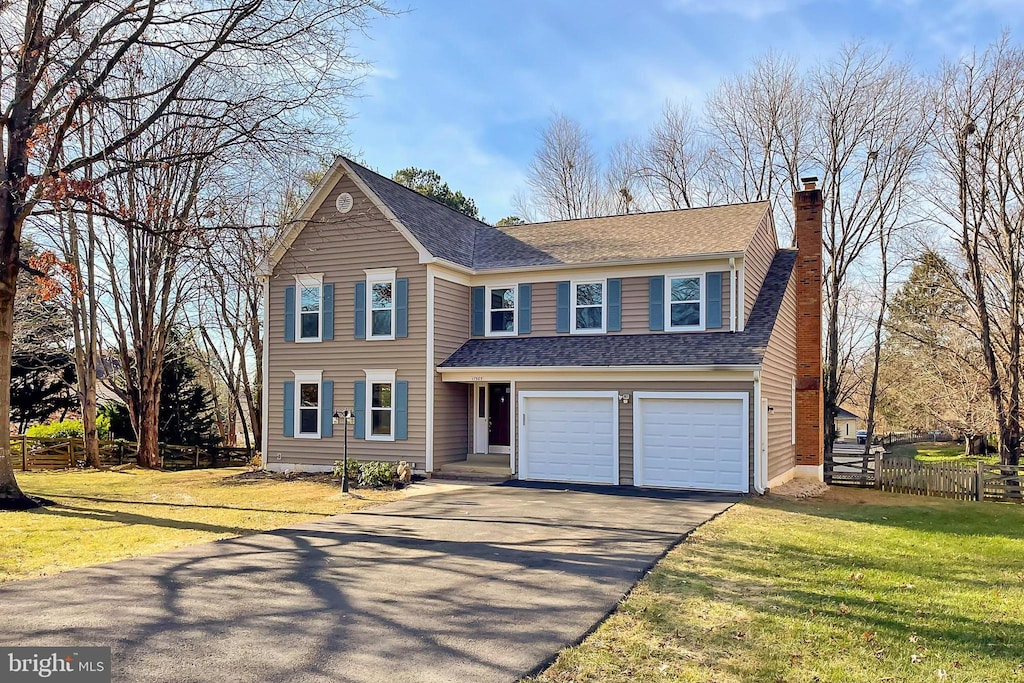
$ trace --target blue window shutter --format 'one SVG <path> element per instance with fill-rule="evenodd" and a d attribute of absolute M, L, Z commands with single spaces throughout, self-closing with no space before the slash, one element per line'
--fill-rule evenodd
<path fill-rule="evenodd" d="M 355 282 L 354 311 L 354 335 L 355 339 L 366 339 L 366 280 Z"/>
<path fill-rule="evenodd" d="M 334 320 L 335 316 L 334 303 L 334 284 L 323 284 L 322 304 L 323 316 L 322 340 L 326 341 L 334 339 Z"/>
<path fill-rule="evenodd" d="M 653 331 L 664 331 L 664 303 L 665 281 L 664 276 L 652 276 L 649 282 L 649 329 Z"/>
<path fill-rule="evenodd" d="M 295 385 L 294 381 L 284 382 L 283 403 L 283 434 L 287 437 L 294 437 L 295 415 Z"/>
<path fill-rule="evenodd" d="M 483 336 L 485 333 L 485 298 L 486 292 L 485 287 L 472 287 L 472 336 Z"/>
<path fill-rule="evenodd" d="M 705 327 L 709 329 L 716 329 L 722 327 L 722 284 L 723 280 L 721 272 L 708 272 L 705 277 L 706 292 L 705 297 L 706 304 L 705 321 Z"/>
<path fill-rule="evenodd" d="M 621 331 L 621 279 L 607 279 L 607 332 L 616 332 Z"/>
<path fill-rule="evenodd" d="M 395 295 L 395 328 L 396 338 L 404 338 L 408 337 L 408 300 L 409 280 L 406 278 L 400 278 L 396 280 Z"/>
<path fill-rule="evenodd" d="M 286 342 L 295 342 L 296 314 L 295 308 L 296 304 L 296 288 L 293 286 L 287 286 L 285 290 L 284 333 Z"/>
<path fill-rule="evenodd" d="M 408 440 L 408 381 L 397 381 L 395 384 L 394 407 L 395 429 L 395 436 L 396 440 Z"/>
<path fill-rule="evenodd" d="M 333 415 L 334 411 L 333 404 L 333 400 L 334 382 L 330 380 L 322 380 L 321 385 L 321 438 L 329 438 L 333 436 Z"/>
<path fill-rule="evenodd" d="M 569 301 L 570 287 L 570 282 L 566 281 L 557 282 L 556 299 L 556 331 L 559 333 L 568 333 L 570 330 L 570 305 Z"/>
<path fill-rule="evenodd" d="M 518 304 L 517 318 L 518 334 L 530 334 L 532 330 L 532 285 L 528 284 L 520 284 L 518 288 L 518 295 L 517 306 Z"/>
<path fill-rule="evenodd" d="M 354 438 L 365 439 L 366 409 L 365 401 L 366 395 L 366 381 L 358 381 L 354 383 L 354 393 L 353 408 L 355 420 L 354 430 L 353 434 Z"/>

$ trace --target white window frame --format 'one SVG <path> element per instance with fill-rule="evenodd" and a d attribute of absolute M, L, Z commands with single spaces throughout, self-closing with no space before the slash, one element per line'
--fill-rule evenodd
<path fill-rule="evenodd" d="M 366 440 L 383 441 L 395 441 L 395 422 L 396 410 L 395 406 L 396 392 L 396 370 L 364 370 L 366 379 L 365 386 L 366 393 L 365 397 L 364 434 Z M 373 435 L 372 430 L 372 414 L 374 409 L 372 405 L 373 384 L 391 384 L 391 408 L 377 410 L 389 410 L 391 414 L 390 427 L 390 435 Z"/>
<path fill-rule="evenodd" d="M 607 325 L 607 304 L 608 294 L 607 279 L 586 279 L 584 280 L 574 280 L 570 282 L 571 291 L 570 300 L 570 329 L 573 334 L 602 334 L 606 333 Z M 587 284 L 600 284 L 602 288 L 601 317 L 601 327 L 593 329 L 578 329 L 576 322 L 577 298 L 578 286 Z"/>
<path fill-rule="evenodd" d="M 487 286 L 485 290 L 485 313 L 486 317 L 485 336 L 491 337 L 504 336 L 516 336 L 518 333 L 519 318 L 518 313 L 518 284 L 501 284 Z M 491 294 L 494 289 L 510 289 L 513 294 L 513 305 L 511 309 L 496 309 L 491 308 Z M 499 311 L 505 311 L 511 310 L 513 314 L 513 330 L 493 330 L 491 326 L 491 313 Z"/>
<path fill-rule="evenodd" d="M 380 269 L 368 269 L 364 271 L 366 278 L 366 339 L 371 341 L 376 340 L 395 340 L 396 334 L 397 272 L 397 268 L 382 268 Z M 391 326 L 390 333 L 386 335 L 373 335 L 373 284 L 390 283 L 392 295 L 391 308 Z"/>
<path fill-rule="evenodd" d="M 295 322 L 295 341 L 302 343 L 313 343 L 322 341 L 324 312 L 323 299 L 324 292 L 323 283 L 323 273 L 311 274 L 296 275 L 295 307 L 296 311 Z M 318 319 L 317 335 L 313 337 L 302 337 L 302 289 L 311 287 L 317 287 L 320 293 L 318 298 L 319 308 L 317 313 Z"/>
<path fill-rule="evenodd" d="M 314 439 L 321 439 L 321 434 L 323 395 L 322 370 L 320 371 L 293 371 L 295 384 L 294 399 L 294 424 L 293 433 L 295 438 Z M 316 428 L 316 433 L 302 433 L 301 428 L 301 388 L 303 384 L 316 384 L 318 388 L 318 398 Z"/>
<path fill-rule="evenodd" d="M 704 331 L 706 327 L 706 280 L 704 271 L 697 272 L 679 272 L 665 275 L 664 308 L 664 330 L 669 331 Z M 671 321 L 671 311 L 672 303 L 699 303 L 699 325 L 684 325 L 672 326 Z M 692 300 L 673 302 L 671 298 L 671 284 L 673 279 L 683 279 L 698 279 L 700 288 L 699 297 L 696 301 Z"/>

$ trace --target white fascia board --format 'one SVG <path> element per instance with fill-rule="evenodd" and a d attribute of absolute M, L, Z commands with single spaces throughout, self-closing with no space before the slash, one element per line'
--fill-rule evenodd
<path fill-rule="evenodd" d="M 476 382 L 541 381 L 600 381 L 604 380 L 627 381 L 752 381 L 756 366 L 711 366 L 707 367 L 691 366 L 621 366 L 617 367 L 472 368 L 438 368 L 442 381 L 470 383 Z"/>

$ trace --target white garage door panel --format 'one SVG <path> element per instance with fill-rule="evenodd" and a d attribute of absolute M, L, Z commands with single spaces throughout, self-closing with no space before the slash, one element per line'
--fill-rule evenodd
<path fill-rule="evenodd" d="M 523 427 L 520 468 L 524 478 L 534 480 L 595 483 L 618 483 L 616 447 L 617 439 L 615 413 L 617 406 L 614 399 L 606 397 L 545 397 L 531 396 L 522 398 L 526 423 Z"/>
<path fill-rule="evenodd" d="M 746 491 L 748 486 L 747 464 L 748 457 L 745 408 L 742 399 L 678 398 L 644 398 L 637 400 L 637 433 L 636 464 L 637 484 L 646 486 L 734 491 Z"/>

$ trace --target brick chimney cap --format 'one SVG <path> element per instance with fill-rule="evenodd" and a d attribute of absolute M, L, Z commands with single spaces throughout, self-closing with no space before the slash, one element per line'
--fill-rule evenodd
<path fill-rule="evenodd" d="M 803 185 L 805 191 L 814 190 L 818 181 L 818 177 L 813 175 L 809 176 L 804 176 L 800 178 Z"/>

